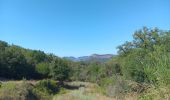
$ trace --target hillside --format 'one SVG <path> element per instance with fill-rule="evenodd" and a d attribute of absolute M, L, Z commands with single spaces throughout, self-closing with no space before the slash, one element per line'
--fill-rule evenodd
<path fill-rule="evenodd" d="M 113 58 L 115 55 L 111 54 L 103 54 L 101 55 L 97 54 L 93 54 L 89 56 L 76 57 L 78 58 L 74 57 L 63 57 L 63 58 L 76 62 L 82 61 L 85 62 L 97 61 L 98 62 L 105 62 Z"/>

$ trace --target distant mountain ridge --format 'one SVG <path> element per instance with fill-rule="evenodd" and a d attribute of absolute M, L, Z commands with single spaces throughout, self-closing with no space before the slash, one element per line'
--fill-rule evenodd
<path fill-rule="evenodd" d="M 89 56 L 76 57 L 78 58 L 74 57 L 70 56 L 72 57 L 63 57 L 63 58 L 76 62 L 82 61 L 86 62 L 95 61 L 101 62 L 105 62 L 109 60 L 115 56 L 116 55 L 110 54 L 103 54 L 101 55 L 97 54 L 93 54 Z"/>

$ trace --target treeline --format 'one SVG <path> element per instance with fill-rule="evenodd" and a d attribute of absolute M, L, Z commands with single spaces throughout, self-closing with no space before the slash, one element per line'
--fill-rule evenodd
<path fill-rule="evenodd" d="M 69 61 L 65 59 L 60 58 L 52 54 L 47 54 L 42 51 L 36 50 L 26 49 L 19 46 L 14 45 L 10 45 L 6 42 L 2 41 L 0 41 L 0 77 L 11 79 L 24 79 L 22 78 L 29 79 L 38 79 L 51 78 L 59 80 L 72 80 L 89 81 L 94 82 L 98 81 L 100 77 L 104 77 L 111 76 L 113 73 L 113 65 L 111 61 L 109 64 L 107 64 L 95 61 L 87 62 L 75 62 Z"/>
<path fill-rule="evenodd" d="M 62 59 L 52 54 L 45 54 L 44 52 L 36 50 L 25 49 L 21 47 L 14 45 L 10 45 L 7 43 L 3 41 L 0 41 L 0 77 L 11 79 L 24 79 L 22 78 L 29 79 L 38 79 L 49 78 L 53 78 L 58 80 L 62 80 L 67 79 L 69 75 L 68 76 L 70 70 L 68 66 L 69 65 L 69 61 Z"/>

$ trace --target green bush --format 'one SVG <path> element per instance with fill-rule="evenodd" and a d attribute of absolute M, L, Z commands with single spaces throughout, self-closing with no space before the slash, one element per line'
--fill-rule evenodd
<path fill-rule="evenodd" d="M 170 77 L 169 79 L 170 68 L 169 64 L 170 60 L 170 54 L 169 49 L 168 42 L 170 38 L 170 33 L 162 31 L 156 28 L 154 29 L 149 29 L 145 27 L 143 29 L 135 32 L 134 36 L 134 40 L 131 42 L 127 42 L 124 44 L 118 47 L 119 49 L 119 63 L 121 64 L 124 76 L 126 79 L 133 80 L 140 83 L 147 83 L 155 85 L 162 85 L 162 84 L 166 85 L 170 84 Z"/>
<path fill-rule="evenodd" d="M 170 86 L 160 86 L 162 87 L 155 88 L 153 87 L 149 89 L 146 91 L 144 91 L 146 92 L 142 94 L 139 99 L 142 100 L 170 100 Z"/>
<path fill-rule="evenodd" d="M 69 79 L 70 78 L 70 74 L 71 70 L 69 64 L 70 63 L 66 60 L 62 59 L 56 59 L 53 63 L 52 61 L 51 68 L 52 66 L 51 71 L 50 75 L 51 75 L 53 79 L 61 81 L 61 82 Z"/>
<path fill-rule="evenodd" d="M 0 89 L 2 85 L 2 84 L 0 81 Z"/>
<path fill-rule="evenodd" d="M 59 86 L 56 81 L 48 79 L 46 80 L 42 80 L 38 82 L 35 86 L 35 87 L 34 91 L 39 93 L 43 95 L 52 95 L 58 92 L 59 90 Z"/>
<path fill-rule="evenodd" d="M 41 75 L 42 78 L 48 77 L 49 73 L 50 73 L 49 64 L 45 62 L 41 63 L 38 63 L 35 68 L 37 72 Z"/>
<path fill-rule="evenodd" d="M 33 86 L 31 84 L 27 83 L 21 81 L 21 82 L 16 83 L 14 82 L 10 82 L 4 83 L 1 85 L 0 92 L 0 100 L 38 100 L 37 96 L 33 93 L 32 88 L 33 90 Z"/>

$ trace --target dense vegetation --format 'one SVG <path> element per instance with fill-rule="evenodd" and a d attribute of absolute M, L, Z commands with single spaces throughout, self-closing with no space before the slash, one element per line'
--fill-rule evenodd
<path fill-rule="evenodd" d="M 77 79 L 77 80 L 94 82 L 98 84 L 102 87 L 104 88 L 105 93 L 109 96 L 118 96 L 121 98 L 122 95 L 127 93 L 132 92 L 142 93 L 141 99 L 147 99 L 151 100 L 155 97 L 159 95 L 162 99 L 170 99 L 170 94 L 167 94 L 169 90 L 170 80 L 170 31 L 166 31 L 160 30 L 157 28 L 151 29 L 144 27 L 144 28 L 135 32 L 133 36 L 133 40 L 129 42 L 125 42 L 124 44 L 117 47 L 118 49 L 118 55 L 111 60 L 105 63 L 95 62 L 88 63 L 80 62 L 76 64 L 79 65 L 75 68 L 75 72 L 73 76 L 77 76 L 78 77 L 73 77 Z M 148 92 L 149 89 L 157 91 L 155 94 L 150 91 Z M 166 91 L 160 91 L 162 87 Z M 149 93 L 144 93 L 147 92 Z"/>
<path fill-rule="evenodd" d="M 45 53 L 41 51 L 25 49 L 21 47 L 14 45 L 10 45 L 5 42 L 1 41 L 0 42 L 0 77 L 2 77 L 12 79 L 20 79 L 24 78 L 29 79 L 35 79 L 50 78 L 54 78 L 58 80 L 67 79 L 68 75 L 69 68 L 68 65 L 68 61 L 67 61 L 56 56 L 52 54 L 45 54 Z"/>
<path fill-rule="evenodd" d="M 60 58 L 52 54 L 46 54 L 41 51 L 27 49 L 14 45 L 10 45 L 5 42 L 0 41 L 0 77 L 4 78 L 13 79 L 52 79 L 60 81 L 80 81 L 97 83 L 102 89 L 103 93 L 109 96 L 118 97 L 119 99 L 123 98 L 123 95 L 134 92 L 136 93 L 140 93 L 140 99 L 151 100 L 159 96 L 160 99 L 170 99 L 170 93 L 169 95 L 170 87 L 170 31 L 165 31 L 157 29 L 158 28 L 151 29 L 144 27 L 144 28 L 135 32 L 133 36 L 133 41 L 127 42 L 120 46 L 118 46 L 118 55 L 109 61 L 104 63 L 95 61 L 87 62 L 75 62 L 69 61 L 65 59 Z M 54 86 L 55 82 L 48 80 L 43 81 L 36 85 L 35 91 L 40 91 L 46 94 L 50 94 L 57 93 L 59 85 L 55 85 Z M 45 85 L 50 81 L 50 86 Z M 153 91 L 158 91 L 154 94 Z"/>

